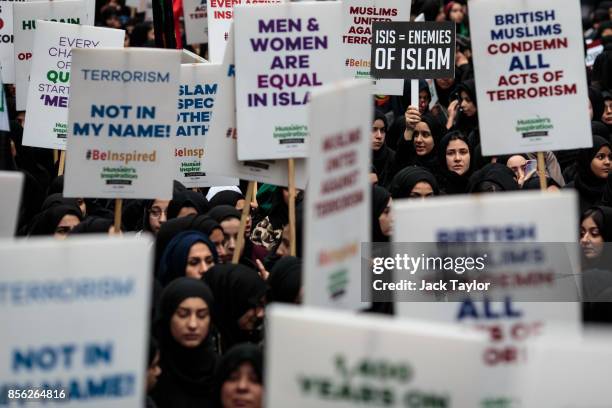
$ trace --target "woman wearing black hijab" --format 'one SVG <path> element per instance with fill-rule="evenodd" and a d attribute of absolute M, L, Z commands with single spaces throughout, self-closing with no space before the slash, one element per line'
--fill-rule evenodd
<path fill-rule="evenodd" d="M 29 233 L 30 236 L 41 235 L 53 235 L 54 238 L 59 239 L 65 239 L 71 230 L 82 221 L 82 213 L 78 207 L 70 205 L 61 204 L 53 206 L 42 213 L 33 224 Z"/>
<path fill-rule="evenodd" d="M 204 214 L 209 211 L 211 207 L 205 197 L 200 193 L 188 190 L 185 191 L 175 192 L 171 201 L 169 202 L 167 210 L 167 219 L 170 219 L 182 217 L 193 214 L 200 215 Z"/>
<path fill-rule="evenodd" d="M 389 188 L 391 194 L 395 199 L 408 198 L 425 198 L 439 195 L 438 183 L 433 174 L 426 169 L 418 166 L 411 166 L 403 169 L 398 173 L 394 177 Z"/>
<path fill-rule="evenodd" d="M 461 194 L 466 193 L 469 179 L 473 171 L 474 166 L 472 162 L 473 154 L 472 146 L 465 135 L 458 131 L 454 131 L 447 134 L 442 138 L 438 152 L 438 156 L 440 173 L 436 176 L 440 186 L 440 190 L 447 194 Z"/>
<path fill-rule="evenodd" d="M 406 122 L 407 124 L 403 135 L 398 142 L 393 174 L 408 166 L 415 165 L 427 168 L 431 172 L 435 174 L 438 172 L 438 146 L 444 133 L 444 127 L 431 114 L 427 113 L 422 115 L 418 114 L 415 107 L 409 107 L 411 117 L 421 116 L 412 122 Z"/>
<path fill-rule="evenodd" d="M 448 110 L 448 114 L 447 129 L 452 130 L 459 130 L 469 137 L 473 145 L 479 144 L 478 137 L 471 134 L 478 129 L 477 103 L 476 96 L 476 85 L 474 79 L 468 79 L 457 86 L 458 99 L 450 103 Z"/>
<path fill-rule="evenodd" d="M 214 306 L 214 298 L 211 291 L 206 284 L 199 280 L 188 278 L 178 278 L 165 288 L 161 295 L 160 314 L 157 326 L 160 345 L 160 364 L 162 372 L 152 393 L 152 397 L 159 408 L 204 408 L 213 406 L 214 378 L 218 357 L 213 348 L 210 333 L 211 320 L 210 311 Z"/>
<path fill-rule="evenodd" d="M 372 242 L 388 242 L 391 235 L 392 222 L 390 214 L 391 210 L 391 193 L 382 187 L 374 185 L 372 192 L 372 217 L 371 236 Z"/>
<path fill-rule="evenodd" d="M 269 302 L 273 302 L 301 304 L 302 300 L 302 260 L 296 257 L 290 256 L 284 256 L 277 261 L 272 268 L 269 276 L 266 281 L 270 288 L 268 294 L 269 298 Z"/>
<path fill-rule="evenodd" d="M 385 141 L 388 128 L 388 124 L 386 116 L 381 112 L 376 109 L 372 129 L 371 143 L 372 151 L 372 163 L 378 178 L 378 185 L 385 186 L 390 182 L 394 166 L 395 156 L 395 151 L 388 147 Z"/>
<path fill-rule="evenodd" d="M 175 279 L 184 276 L 199 279 L 211 268 L 219 262 L 214 243 L 204 234 L 198 231 L 189 230 L 180 233 L 173 238 L 168 245 L 165 250 L 160 261 L 159 274 L 157 278 L 161 285 L 165 286 Z"/>
<path fill-rule="evenodd" d="M 589 149 L 584 149 L 580 152 L 576 165 L 576 174 L 574 180 L 565 186 L 569 188 L 574 188 L 578 191 L 579 195 L 580 212 L 583 212 L 590 207 L 599 203 L 602 199 L 605 191 L 612 160 L 612 152 L 610 143 L 602 137 L 597 135 L 593 135 L 593 147 Z"/>
<path fill-rule="evenodd" d="M 499 163 L 490 163 L 485 166 L 473 174 L 469 181 L 468 191 L 472 193 L 507 191 L 519 190 L 519 186 L 515 174 L 510 168 L 503 164 Z"/>
<path fill-rule="evenodd" d="M 263 405 L 263 358 L 259 347 L 246 343 L 237 345 L 228 351 L 221 359 L 216 373 L 215 390 L 215 408 L 261 408 Z"/>
<path fill-rule="evenodd" d="M 216 300 L 213 310 L 213 320 L 221 335 L 222 350 L 225 351 L 235 344 L 243 342 L 251 342 L 256 343 L 262 340 L 261 329 L 264 313 L 265 298 L 268 288 L 265 282 L 256 271 L 241 264 L 224 264 L 214 266 L 204 275 L 203 280 L 211 289 Z"/>
<path fill-rule="evenodd" d="M 238 205 L 241 200 L 244 201 L 245 199 L 244 195 L 236 191 L 232 190 L 224 190 L 217 193 L 211 198 L 209 202 L 211 208 L 222 205 L 228 205 L 237 208 L 241 208 L 243 207 Z"/>

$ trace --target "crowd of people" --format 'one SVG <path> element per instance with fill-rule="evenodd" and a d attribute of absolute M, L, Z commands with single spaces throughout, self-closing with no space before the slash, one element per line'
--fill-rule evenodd
<path fill-rule="evenodd" d="M 58 164 L 51 151 L 22 145 L 25 112 L 15 112 L 14 87 L 5 85 L 12 130 L 0 135 L 0 169 L 25 173 L 25 183 L 18 222 L 18 236 L 52 236 L 57 239 L 73 239 L 84 233 L 120 234 L 130 232 L 155 236 L 152 326 L 147 375 L 148 407 L 261 407 L 263 391 L 262 326 L 266 306 L 273 302 L 302 303 L 302 191 L 297 195 L 296 256 L 290 256 L 290 242 L 287 188 L 262 184 L 251 202 L 245 200 L 246 185 L 188 189 L 176 181 L 172 200 L 125 200 L 120 231 L 113 227 L 114 200 L 63 197 L 63 177 L 58 175 Z M 409 105 L 410 81 L 406 81 L 404 96 L 375 95 L 371 137 L 372 159 L 370 174 L 372 185 L 372 242 L 388 242 L 394 228 L 410 228 L 393 224 L 392 199 L 428 199 L 435 196 L 540 189 L 540 183 L 532 153 L 484 158 L 481 152 L 478 112 L 466 1 L 413 0 L 412 15 L 424 14 L 426 21 L 453 21 L 457 25 L 456 73 L 453 78 L 437 79 L 431 84 L 420 80 L 418 106 Z M 580 197 L 580 225 L 576 226 L 586 259 L 594 259 L 601 255 L 603 243 L 612 241 L 612 178 L 608 178 L 612 161 L 612 1 L 583 1 L 584 41 L 602 43 L 604 50 L 584 72 L 588 79 L 593 148 L 573 151 L 545 152 L 547 190 L 575 189 Z M 97 25 L 127 29 L 126 46 L 154 46 L 153 28 L 144 15 L 116 0 L 106 0 L 97 6 Z M 242 248 L 237 248 L 241 212 L 246 205 L 249 214 Z M 611 321 L 612 315 L 596 310 L 597 319 Z M 232 263 L 235 251 L 239 251 L 239 263 Z M 205 44 L 193 51 L 206 52 Z"/>

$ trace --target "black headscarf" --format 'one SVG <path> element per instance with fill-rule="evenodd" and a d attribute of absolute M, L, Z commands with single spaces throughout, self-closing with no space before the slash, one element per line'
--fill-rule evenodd
<path fill-rule="evenodd" d="M 518 183 L 515 178 L 516 177 L 513 171 L 505 165 L 500 163 L 491 163 L 484 166 L 484 167 L 473 174 L 469 181 L 468 190 L 470 192 L 483 192 L 506 191 L 511 191 L 519 189 Z"/>
<path fill-rule="evenodd" d="M 452 131 L 445 135 L 440 142 L 440 146 L 438 150 L 438 156 L 440 172 L 437 176 L 442 191 L 447 194 L 462 194 L 467 192 L 469 179 L 473 172 L 474 167 L 474 150 L 472 145 L 464 133 L 457 131 Z M 448 146 L 452 140 L 460 140 L 466 143 L 470 154 L 470 164 L 468 169 L 464 174 L 460 175 L 453 171 L 448 169 L 446 158 L 446 151 Z"/>
<path fill-rule="evenodd" d="M 173 197 L 168 206 L 168 211 L 167 216 L 168 220 L 176 218 L 182 208 L 190 207 L 195 208 L 198 214 L 204 214 L 210 209 L 210 205 L 204 196 L 200 193 L 188 190 L 174 193 Z"/>
<path fill-rule="evenodd" d="M 390 180 L 392 170 L 394 165 L 395 155 L 395 151 L 389 148 L 385 139 L 385 141 L 379 150 L 372 150 L 372 163 L 376 171 L 379 184 L 384 186 L 387 185 Z M 388 124 L 386 116 L 380 111 L 376 109 L 375 114 L 374 121 L 379 120 L 383 121 L 386 133 L 388 130 Z"/>
<path fill-rule="evenodd" d="M 246 198 L 242 194 L 232 190 L 224 190 L 217 193 L 211 198 L 210 203 L 211 208 L 216 207 L 222 205 L 227 205 L 235 207 L 239 200 L 243 200 Z"/>
<path fill-rule="evenodd" d="M 65 215 L 74 215 L 80 220 L 82 220 L 82 214 L 79 208 L 74 206 L 61 204 L 52 207 L 42 212 L 33 224 L 31 229 L 29 235 L 53 235 L 59 223 Z"/>
<path fill-rule="evenodd" d="M 270 275 L 267 280 L 267 284 L 270 286 L 269 297 L 269 302 L 294 303 L 298 295 L 302 285 L 302 262 L 299 258 L 291 256 L 286 256 L 279 259 L 275 264 L 270 271 Z"/>
<path fill-rule="evenodd" d="M 581 212 L 600 201 L 604 193 L 607 179 L 601 179 L 594 174 L 591 169 L 591 163 L 601 148 L 605 146 L 610 147 L 610 143 L 602 137 L 597 135 L 593 135 L 593 147 L 589 149 L 583 149 L 579 154 L 576 167 L 576 175 L 574 179 L 574 186 L 578 192 L 580 197 L 580 208 Z"/>
<path fill-rule="evenodd" d="M 208 236 L 198 231 L 189 230 L 181 232 L 174 237 L 169 243 L 164 252 L 161 258 L 159 268 L 159 273 L 156 277 L 162 286 L 165 286 L 175 279 L 185 276 L 185 272 L 189 253 L 192 246 L 198 242 L 206 245 L 209 249 L 213 257 L 215 264 L 219 262 L 218 255 L 214 243 L 211 242 Z"/>
<path fill-rule="evenodd" d="M 437 181 L 432 173 L 423 167 L 415 166 L 403 168 L 399 173 L 397 173 L 392 181 L 389 189 L 393 198 L 399 199 L 402 198 L 408 198 L 415 185 L 420 182 L 427 182 L 432 188 L 434 195 L 439 195 L 439 189 Z"/>
<path fill-rule="evenodd" d="M 445 130 L 441 123 L 429 113 L 426 113 L 421 116 L 420 122 L 426 123 L 430 130 L 433 140 L 433 147 L 431 151 L 425 155 L 421 156 L 417 155 L 414 144 L 414 136 L 408 142 L 403 136 L 403 130 L 398 142 L 393 172 L 395 174 L 405 167 L 415 165 L 424 167 L 435 174 L 439 172 L 438 153 L 439 145 Z"/>
<path fill-rule="evenodd" d="M 223 350 L 227 350 L 233 345 L 243 342 L 258 342 L 260 338 L 260 332 L 256 330 L 252 332 L 243 331 L 238 325 L 238 320 L 249 310 L 261 304 L 261 300 L 267 292 L 267 285 L 256 271 L 240 264 L 222 264 L 213 266 L 204 276 L 203 280 L 209 285 L 217 302 L 213 310 L 213 320 L 221 335 Z"/>
<path fill-rule="evenodd" d="M 391 193 L 382 187 L 374 185 L 372 192 L 372 219 L 371 236 L 372 242 L 389 242 L 389 237 L 384 235 L 380 227 L 379 218 L 387 206 L 391 197 Z"/>
<path fill-rule="evenodd" d="M 195 408 L 210 406 L 213 398 L 215 373 L 218 357 L 213 349 L 209 334 L 197 348 L 186 348 L 179 344 L 172 335 L 170 328 L 171 319 L 179 305 L 186 299 L 194 297 L 201 298 L 207 305 L 210 311 L 214 306 L 214 298 L 212 292 L 204 282 L 190 278 L 177 278 L 162 291 L 160 306 L 160 317 L 157 323 L 158 337 L 160 344 L 160 364 L 162 372 L 152 394 L 155 401 L 159 408 L 172 408 L 176 407 Z"/>
<path fill-rule="evenodd" d="M 161 258 L 166 248 L 172 239 L 178 234 L 184 231 L 192 230 L 199 231 L 209 236 L 211 235 L 214 230 L 218 228 L 222 231 L 221 227 L 216 221 L 205 215 L 197 215 L 193 214 L 188 216 L 169 220 L 162 225 L 156 237 L 155 246 L 155 259 L 156 271 L 158 271 Z"/>
<path fill-rule="evenodd" d="M 213 208 L 209 211 L 206 215 L 213 219 L 219 223 L 230 218 L 236 218 L 240 220 L 241 214 L 235 207 L 228 205 L 221 205 Z"/>
<path fill-rule="evenodd" d="M 113 221 L 106 218 L 90 216 L 86 218 L 80 223 L 71 230 L 70 235 L 76 234 L 91 233 L 108 233 L 109 229 L 113 225 Z"/>
<path fill-rule="evenodd" d="M 215 390 L 215 408 L 223 408 L 221 397 L 221 392 L 223 385 L 238 368 L 244 363 L 250 363 L 257 377 L 258 382 L 262 384 L 264 380 L 263 373 L 263 358 L 261 350 L 255 345 L 247 343 L 243 343 L 232 347 L 221 359 L 216 373 Z"/>
<path fill-rule="evenodd" d="M 41 211 L 44 211 L 52 207 L 59 205 L 67 205 L 77 207 L 79 207 L 78 203 L 78 199 L 74 198 L 64 198 L 61 193 L 53 193 L 46 198 L 41 208 Z"/>

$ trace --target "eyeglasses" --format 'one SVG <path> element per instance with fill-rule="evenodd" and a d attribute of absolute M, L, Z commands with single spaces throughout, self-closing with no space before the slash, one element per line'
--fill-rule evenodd
<path fill-rule="evenodd" d="M 158 207 L 153 207 L 148 211 L 151 216 L 155 218 L 160 218 L 162 214 L 162 213 L 166 215 L 166 217 L 168 213 L 166 208 L 164 210 Z"/>

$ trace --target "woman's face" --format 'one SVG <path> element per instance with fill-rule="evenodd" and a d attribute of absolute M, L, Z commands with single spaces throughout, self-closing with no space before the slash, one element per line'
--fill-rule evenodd
<path fill-rule="evenodd" d="M 409 198 L 414 199 L 423 199 L 435 196 L 434 195 L 433 188 L 429 183 L 424 181 L 419 181 L 421 182 L 416 183 L 410 193 Z"/>
<path fill-rule="evenodd" d="M 383 146 L 385 140 L 386 132 L 385 124 L 382 119 L 378 119 L 374 121 L 372 128 L 372 150 L 377 151 Z"/>
<path fill-rule="evenodd" d="M 167 208 L 170 200 L 162 200 L 156 199 L 153 203 L 149 212 L 149 223 L 152 233 L 156 235 L 159 231 L 162 224 L 167 221 Z"/>
<path fill-rule="evenodd" d="M 586 258 L 592 259 L 599 256 L 603 248 L 604 240 L 597 225 L 591 216 L 589 216 L 582 221 L 580 229 L 580 245 Z"/>
<path fill-rule="evenodd" d="M 429 154 L 433 150 L 434 146 L 434 140 L 429 127 L 427 123 L 423 122 L 419 122 L 415 127 L 413 134 L 415 151 L 418 156 L 423 156 Z"/>
<path fill-rule="evenodd" d="M 470 154 L 468 146 L 464 141 L 460 140 L 452 140 L 448 145 L 446 151 L 446 159 L 448 171 L 449 170 L 461 175 L 465 174 L 468 170 L 470 165 Z"/>
<path fill-rule="evenodd" d="M 224 408 L 261 408 L 262 404 L 263 388 L 261 383 L 252 365 L 247 362 L 243 362 L 235 371 L 231 373 L 228 379 L 223 383 L 221 391 L 221 401 Z"/>
<path fill-rule="evenodd" d="M 265 304 L 265 299 L 261 299 L 258 305 L 248 310 L 239 318 L 238 323 L 239 328 L 245 331 L 250 331 L 254 330 L 261 325 L 263 321 L 265 310 L 264 306 Z"/>
<path fill-rule="evenodd" d="M 509 158 L 506 165 L 513 171 L 517 179 L 518 180 L 522 179 L 525 175 L 524 171 L 527 161 L 522 155 L 514 155 Z"/>
<path fill-rule="evenodd" d="M 234 252 L 236 245 L 238 235 L 240 226 L 240 220 L 236 218 L 229 218 L 222 221 L 220 224 L 223 229 L 224 235 L 224 242 L 225 262 L 231 262 Z"/>
<path fill-rule="evenodd" d="M 216 228 L 211 233 L 208 238 L 215 244 L 215 248 L 217 252 L 220 262 L 224 262 L 226 255 L 224 244 L 224 234 L 222 229 Z"/>
<path fill-rule="evenodd" d="M 612 159 L 612 152 L 608 146 L 603 146 L 599 150 L 595 156 L 592 160 L 590 166 L 592 171 L 595 176 L 601 179 L 607 179 L 610 170 Z"/>
<path fill-rule="evenodd" d="M 604 103 L 604 112 L 601 119 L 604 123 L 608 125 L 612 125 L 612 101 L 611 99 L 607 99 Z"/>
<path fill-rule="evenodd" d="M 207 245 L 201 242 L 197 242 L 191 246 L 188 255 L 185 274 L 188 277 L 199 279 L 211 268 L 215 265 L 212 253 Z"/>
<path fill-rule="evenodd" d="M 460 106 L 463 112 L 466 116 L 471 117 L 475 115 L 477 110 L 475 105 L 474 103 L 469 96 L 465 91 L 461 91 L 460 93 L 461 103 L 460 101 Z"/>
<path fill-rule="evenodd" d="M 419 91 L 419 111 L 422 115 L 423 114 L 425 113 L 429 105 L 431 99 L 430 98 L 429 92 L 422 90 L 423 91 Z"/>
<path fill-rule="evenodd" d="M 55 239 L 59 239 L 61 240 L 65 239 L 71 230 L 81 222 L 78 217 L 74 215 L 70 214 L 65 214 L 62 218 L 58 224 L 53 235 Z"/>
<path fill-rule="evenodd" d="M 198 297 L 192 297 L 186 299 L 181 302 L 172 317 L 170 323 L 171 334 L 180 345 L 187 348 L 194 348 L 199 346 L 208 335 L 210 323 L 210 316 L 208 306 L 204 300 Z"/>
<path fill-rule="evenodd" d="M 458 3 L 454 3 L 449 13 L 449 16 L 450 20 L 458 24 L 462 23 L 464 18 L 464 14 L 462 5 Z"/>
<path fill-rule="evenodd" d="M 390 198 L 387 205 L 378 219 L 380 228 L 383 235 L 387 237 L 391 236 L 392 232 L 393 222 L 392 212 L 391 211 L 392 199 Z"/>

